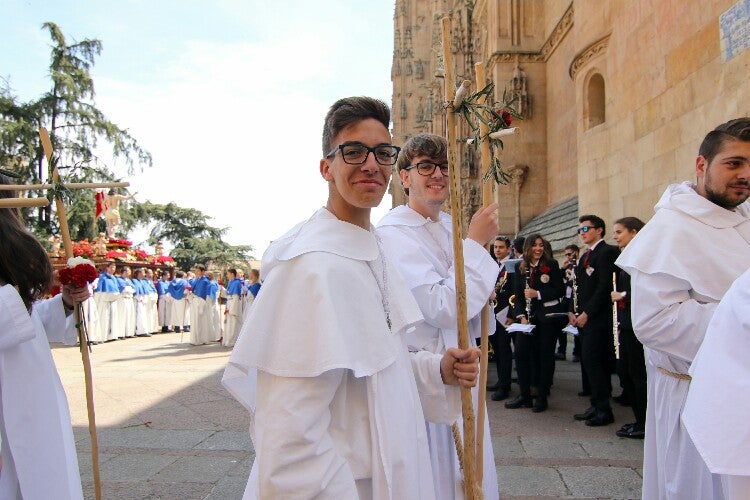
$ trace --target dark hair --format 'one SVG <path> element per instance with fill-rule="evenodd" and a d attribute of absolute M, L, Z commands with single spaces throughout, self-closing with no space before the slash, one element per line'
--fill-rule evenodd
<path fill-rule="evenodd" d="M 256 279 L 260 279 L 260 274 L 259 270 L 255 269 L 250 269 L 248 274 L 253 275 Z"/>
<path fill-rule="evenodd" d="M 594 228 L 601 228 L 602 230 L 601 237 L 604 238 L 606 231 L 606 226 L 604 220 L 599 217 L 595 215 L 589 215 L 584 215 L 579 217 L 579 223 L 590 222 Z"/>
<path fill-rule="evenodd" d="M 508 237 L 500 235 L 495 237 L 494 241 L 503 241 L 507 248 L 508 247 L 510 250 L 511 246 L 511 241 Z"/>
<path fill-rule="evenodd" d="M 177 278 L 183 278 L 185 274 L 183 271 L 176 271 L 175 276 Z"/>
<path fill-rule="evenodd" d="M 387 104 L 379 100 L 363 96 L 343 98 L 334 103 L 329 110 L 325 118 L 322 137 L 322 146 L 323 156 L 326 157 L 335 146 L 331 143 L 341 131 L 348 126 L 360 121 L 370 118 L 377 119 L 388 131 L 390 122 L 390 111 Z"/>
<path fill-rule="evenodd" d="M 565 247 L 565 250 L 572 250 L 577 255 L 580 253 L 580 249 L 578 245 L 574 244 L 570 244 Z"/>
<path fill-rule="evenodd" d="M 615 221 L 614 224 L 619 224 L 626 228 L 629 231 L 634 231 L 639 232 L 646 224 L 638 218 L 634 217 L 624 217 Z"/>
<path fill-rule="evenodd" d="M 714 158 L 719 152 L 726 141 L 739 141 L 750 142 L 750 118 L 744 117 L 742 118 L 734 119 L 720 125 L 706 135 L 699 148 L 698 154 L 706 159 L 706 161 L 710 164 Z"/>
<path fill-rule="evenodd" d="M 513 240 L 512 245 L 513 248 L 516 253 L 517 256 L 523 253 L 523 250 L 525 242 L 525 237 L 521 236 L 518 236 Z"/>
<path fill-rule="evenodd" d="M 145 275 L 145 268 L 137 268 L 133 271 L 133 275 L 137 277 L 140 273 L 141 274 Z"/>
<path fill-rule="evenodd" d="M 197 269 L 201 271 L 201 272 L 205 272 L 206 270 L 206 266 L 203 264 L 199 264 L 201 263 L 194 265 L 194 269 Z"/>
<path fill-rule="evenodd" d="M 231 268 L 226 272 L 233 274 L 236 278 L 237 276 L 237 272 L 236 268 Z"/>
<path fill-rule="evenodd" d="M 53 268 L 46 250 L 28 230 L 23 222 L 18 209 L 12 208 L 0 208 L 0 280 L 9 285 L 17 287 L 18 292 L 27 310 L 31 311 L 33 301 L 41 299 L 48 290 L 52 282 Z M 16 197 L 16 191 L 0 191 L 0 198 L 11 198 Z M 0 173 L 0 184 L 11 184 L 10 179 Z"/>
<path fill-rule="evenodd" d="M 539 263 L 546 263 L 552 259 L 552 253 L 551 244 L 538 233 L 527 236 L 523 246 L 523 259 L 519 266 L 521 272 L 525 272 L 527 265 L 531 263 L 531 255 L 533 246 L 538 239 L 541 239 L 543 244 L 544 250 Z"/>

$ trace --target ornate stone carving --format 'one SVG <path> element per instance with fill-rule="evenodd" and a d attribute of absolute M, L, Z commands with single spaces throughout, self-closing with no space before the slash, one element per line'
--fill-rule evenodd
<path fill-rule="evenodd" d="M 416 79 L 424 79 L 424 63 L 421 59 L 417 59 L 414 64 L 415 76 Z"/>
<path fill-rule="evenodd" d="M 511 96 L 515 98 L 515 108 L 518 113 L 525 118 L 531 118 L 530 96 L 528 92 L 527 81 L 528 80 L 526 74 L 517 62 L 515 67 L 513 76 L 509 81 L 505 91 Z"/>
<path fill-rule="evenodd" d="M 590 45 L 575 57 L 572 62 L 569 69 L 569 73 L 572 79 L 574 79 L 579 70 L 592 59 L 605 52 L 606 52 L 610 35 L 608 35 Z"/>
<path fill-rule="evenodd" d="M 544 56 L 546 61 L 554 51 L 571 28 L 573 24 L 574 11 L 573 10 L 573 1 L 570 5 L 557 24 L 539 52 Z"/>
<path fill-rule="evenodd" d="M 407 106 L 406 101 L 405 99 L 401 99 L 400 110 L 400 118 L 402 119 L 406 119 L 407 117 Z"/>

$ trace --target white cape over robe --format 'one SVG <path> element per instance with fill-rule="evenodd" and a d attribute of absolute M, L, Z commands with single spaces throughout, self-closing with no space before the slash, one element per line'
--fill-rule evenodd
<path fill-rule="evenodd" d="M 4 319 L 0 332 L 0 432 L 2 436 L 2 472 L 0 476 L 0 498 L 4 500 L 62 500 L 83 498 L 77 459 L 67 400 L 49 348 L 48 341 L 64 341 L 71 344 L 76 342 L 73 316 L 66 320 L 60 296 L 34 304 L 30 316 L 19 295 L 11 285 L 0 286 L 0 317 Z"/>
<path fill-rule="evenodd" d="M 222 381 L 229 391 L 248 408 L 253 417 L 250 430 L 257 453 L 244 498 L 322 498 L 431 499 L 435 496 L 420 394 L 428 416 L 448 423 L 460 413 L 459 388 L 442 385 L 439 368 L 440 357 L 427 352 L 409 355 L 402 333 L 422 318 L 415 302 L 392 265 L 383 265 L 373 233 L 339 220 L 323 208 L 309 220 L 297 226 L 270 246 L 263 258 L 264 285 L 249 314 L 231 356 Z M 388 310 L 393 332 L 388 327 L 384 310 Z"/>
<path fill-rule="evenodd" d="M 745 202 L 734 211 L 724 209 L 697 194 L 692 184 L 686 182 L 669 186 L 655 208 L 656 214 L 626 247 L 615 263 L 631 275 L 633 325 L 635 334 L 644 345 L 648 376 L 648 399 L 644 464 L 643 499 L 721 498 L 719 479 L 708 471 L 680 421 L 680 417 L 690 381 L 665 374 L 661 369 L 685 375 L 702 342 L 709 322 L 718 303 L 740 273 L 750 266 L 750 203 Z"/>
<path fill-rule="evenodd" d="M 398 269 L 414 296 L 424 317 L 406 337 L 410 350 L 425 350 L 442 355 L 448 348 L 457 346 L 458 342 L 455 279 L 452 239 L 452 222 L 448 215 L 441 212 L 439 221 L 430 221 L 405 204 L 394 208 L 378 223 L 376 233 L 381 240 L 386 254 Z M 474 241 L 467 238 L 463 244 L 465 265 L 467 311 L 471 344 L 481 336 L 481 312 L 495 286 L 500 267 L 486 249 Z M 461 472 L 450 425 L 427 422 L 431 457 L 437 498 L 448 500 L 464 498 Z M 499 498 L 498 484 L 488 418 L 485 417 L 483 453 L 483 492 L 486 500 Z M 475 409 L 478 403 L 478 390 L 474 388 L 473 393 Z M 490 334 L 494 333 L 495 321 L 490 321 Z M 458 428 L 463 429 L 460 418 Z"/>
<path fill-rule="evenodd" d="M 730 493 L 725 490 L 725 497 L 739 500 L 750 498 L 750 378 L 750 364 L 747 357 L 750 352 L 750 269 L 737 279 L 716 309 L 701 347 L 690 369 L 692 379 L 682 417 L 683 423 L 710 472 L 724 475 L 721 480 L 730 487 Z M 736 482 L 742 483 L 736 485 L 741 491 L 731 489 Z"/>

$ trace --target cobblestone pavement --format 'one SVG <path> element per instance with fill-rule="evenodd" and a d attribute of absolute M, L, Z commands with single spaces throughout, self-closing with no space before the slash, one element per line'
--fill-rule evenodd
<path fill-rule="evenodd" d="M 101 474 L 105 499 L 241 499 L 254 454 L 247 430 L 248 414 L 220 385 L 221 375 L 230 351 L 218 345 L 192 346 L 178 334 L 170 333 L 117 341 L 95 346 L 92 356 Z M 616 424 L 598 428 L 590 428 L 572 419 L 572 414 L 585 410 L 588 401 L 575 395 L 580 389 L 580 365 L 569 361 L 557 361 L 549 411 L 536 415 L 528 409 L 508 410 L 499 402 L 488 401 L 489 417 L 502 498 L 640 498 L 643 442 L 618 438 L 613 434 L 621 425 L 633 421 L 631 409 L 614 405 Z M 78 347 L 54 347 L 53 354 L 68 396 L 86 498 L 94 498 L 82 368 Z M 491 372 L 488 379 L 493 383 L 496 376 Z"/>

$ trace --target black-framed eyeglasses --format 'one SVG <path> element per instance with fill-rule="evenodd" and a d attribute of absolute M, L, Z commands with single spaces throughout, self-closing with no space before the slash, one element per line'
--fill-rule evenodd
<path fill-rule="evenodd" d="M 582 226 L 577 229 L 578 234 L 580 234 L 587 233 L 589 230 L 594 229 L 594 226 Z"/>
<path fill-rule="evenodd" d="M 443 164 L 438 164 L 431 162 L 421 162 L 403 168 L 403 170 L 410 170 L 416 168 L 417 172 L 421 175 L 426 176 L 430 176 L 434 173 L 436 168 L 439 168 L 443 176 L 447 176 L 449 173 L 449 166 L 447 163 Z"/>
<path fill-rule="evenodd" d="M 383 165 L 391 166 L 396 163 L 400 149 L 399 147 L 392 145 L 378 145 L 372 148 L 358 142 L 346 142 L 336 147 L 326 155 L 326 158 L 331 158 L 340 150 L 343 159 L 345 163 L 353 165 L 361 165 L 365 163 L 370 153 L 373 153 L 375 159 L 378 164 Z"/>

